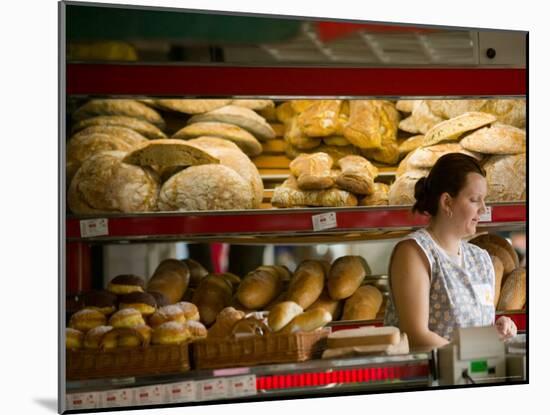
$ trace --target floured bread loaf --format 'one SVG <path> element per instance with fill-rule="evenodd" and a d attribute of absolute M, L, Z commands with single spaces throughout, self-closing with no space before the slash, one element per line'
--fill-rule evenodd
<path fill-rule="evenodd" d="M 293 117 L 288 123 L 284 136 L 285 141 L 289 144 L 300 150 L 308 150 L 317 147 L 322 144 L 322 140 L 318 138 L 313 138 L 306 136 L 299 126 L 297 117 Z"/>
<path fill-rule="evenodd" d="M 155 99 L 153 103 L 163 108 L 178 112 L 189 114 L 200 114 L 217 109 L 230 104 L 232 100 L 230 99 Z"/>
<path fill-rule="evenodd" d="M 525 99 L 498 99 L 496 100 L 487 100 L 481 111 L 490 113 L 496 116 L 498 121 L 503 124 L 511 125 L 520 128 L 525 128 L 526 124 L 526 103 Z"/>
<path fill-rule="evenodd" d="M 260 116 L 252 110 L 234 105 L 229 105 L 201 114 L 195 115 L 189 119 L 188 123 L 214 121 L 227 123 L 237 125 L 252 133 L 257 138 L 263 141 L 275 138 L 275 133 L 270 125 Z"/>
<path fill-rule="evenodd" d="M 400 175 L 390 187 L 388 199 L 390 205 L 413 205 L 416 200 L 414 196 L 414 190 L 416 183 L 421 177 L 426 177 L 429 173 L 428 169 L 424 171 L 420 170 L 410 170 Z"/>
<path fill-rule="evenodd" d="M 483 107 L 488 102 L 484 99 L 479 100 L 471 99 L 460 99 L 456 100 L 425 100 L 430 110 L 434 115 L 443 119 L 451 119 L 468 112 L 484 112 Z"/>
<path fill-rule="evenodd" d="M 486 201 L 490 202 L 509 201 L 518 201 L 525 200 L 526 184 L 526 154 L 523 153 L 515 155 L 501 155 L 493 156 L 486 160 L 483 166 L 486 172 L 486 178 L 488 186 L 488 191 Z"/>
<path fill-rule="evenodd" d="M 399 129 L 407 132 L 425 134 L 434 126 L 445 119 L 432 113 L 426 100 L 419 100 L 414 102 L 411 115 L 399 122 Z"/>
<path fill-rule="evenodd" d="M 176 132 L 171 138 L 189 139 L 204 136 L 216 137 L 225 139 L 234 143 L 246 154 L 250 157 L 254 157 L 262 153 L 262 146 L 256 138 L 247 131 L 236 125 L 218 122 L 199 122 L 190 124 Z"/>
<path fill-rule="evenodd" d="M 297 179 L 297 185 L 302 190 L 317 190 L 326 189 L 332 187 L 334 182 L 330 172 L 333 162 L 332 158 L 325 153 L 316 153 L 312 154 L 302 154 L 292 161 L 289 166 L 291 172 Z"/>
<path fill-rule="evenodd" d="M 407 113 L 411 113 L 413 110 L 415 106 L 421 100 L 398 100 L 396 103 L 396 109 L 399 111 Z"/>
<path fill-rule="evenodd" d="M 215 158 L 219 160 L 221 164 L 231 168 L 236 172 L 251 186 L 252 196 L 252 208 L 259 208 L 263 198 L 264 187 L 263 182 L 257 168 L 243 151 L 235 144 L 226 140 L 214 137 L 201 137 L 186 141 L 189 145 L 194 146 L 206 152 Z"/>
<path fill-rule="evenodd" d="M 146 121 L 161 128 L 166 124 L 158 112 L 144 104 L 135 100 L 123 99 L 93 99 L 88 102 L 76 110 L 72 115 L 72 120 L 79 121 L 97 116 L 110 115 L 131 117 Z"/>
<path fill-rule="evenodd" d="M 490 114 L 479 112 L 468 112 L 453 118 L 442 122 L 433 126 L 430 130 L 426 132 L 423 146 L 427 147 L 443 141 L 452 140 L 456 140 L 466 132 L 485 126 L 496 121 L 496 117 Z"/>
<path fill-rule="evenodd" d="M 231 101 L 231 105 L 234 105 L 243 107 L 248 108 L 252 110 L 259 111 L 264 110 L 268 108 L 274 108 L 274 101 L 267 99 L 235 99 Z"/>
<path fill-rule="evenodd" d="M 175 174 L 163 184 L 159 194 L 158 207 L 160 211 L 184 211 L 207 210 L 236 210 L 249 209 L 253 207 L 253 196 L 252 189 L 249 183 L 233 169 L 224 165 L 206 164 L 198 166 L 192 166 Z"/>
<path fill-rule="evenodd" d="M 74 214 L 89 214 L 105 212 L 121 212 L 125 213 L 155 211 L 159 189 L 158 177 L 153 170 L 127 164 L 122 162 L 126 153 L 114 151 L 99 153 L 85 160 L 71 182 L 67 197 L 69 207 Z"/>
<path fill-rule="evenodd" d="M 334 134 L 337 126 L 342 100 L 318 100 L 311 105 L 297 116 L 298 127 L 309 137 L 324 137 Z"/>
<path fill-rule="evenodd" d="M 526 272 L 525 268 L 517 268 L 507 276 L 502 286 L 497 310 L 518 310 L 522 309 L 526 301 Z"/>
<path fill-rule="evenodd" d="M 399 144 L 398 149 L 400 158 L 404 156 L 422 146 L 424 139 L 424 135 L 416 135 L 409 138 Z"/>
<path fill-rule="evenodd" d="M 218 164 L 219 160 L 208 153 L 179 139 L 159 139 L 145 142 L 139 145 L 126 155 L 123 161 L 126 163 L 142 166 L 155 166 L 162 167 L 189 166 L 205 164 Z"/>
<path fill-rule="evenodd" d="M 275 188 L 271 202 L 273 206 L 282 208 L 287 207 L 320 206 L 330 207 L 351 206 L 357 206 L 357 198 L 352 194 L 346 191 L 335 188 L 320 190 L 313 190 L 305 191 L 298 188 L 295 176 L 290 176 L 283 184 Z"/>
<path fill-rule="evenodd" d="M 149 122 L 126 116 L 112 115 L 103 115 L 85 119 L 78 122 L 73 126 L 72 131 L 74 133 L 92 126 L 117 126 L 131 129 L 150 139 L 155 139 L 166 138 L 166 135 L 157 127 Z"/>
<path fill-rule="evenodd" d="M 389 191 L 390 187 L 384 183 L 374 183 L 374 190 L 372 194 L 366 196 L 359 201 L 359 206 L 372 206 L 389 205 Z"/>
<path fill-rule="evenodd" d="M 337 177 L 336 182 L 337 186 L 354 194 L 365 195 L 372 194 L 374 191 L 374 180 L 378 174 L 378 169 L 374 166 L 366 159 L 360 156 L 347 156 L 338 161 L 342 173 Z"/>
<path fill-rule="evenodd" d="M 492 126 L 482 128 L 464 137 L 459 143 L 467 150 L 488 154 L 513 154 L 524 153 L 526 150 L 526 134 L 524 130 L 512 126 L 500 124 L 493 124 Z"/>
<path fill-rule="evenodd" d="M 446 154 L 453 153 L 460 153 L 468 155 L 480 160 L 482 159 L 482 155 L 464 149 L 459 143 L 450 143 L 446 144 L 439 144 L 427 147 L 422 147 L 415 150 L 411 154 L 410 158 L 408 158 L 408 165 L 410 168 L 423 169 L 433 167 L 439 158 Z"/>

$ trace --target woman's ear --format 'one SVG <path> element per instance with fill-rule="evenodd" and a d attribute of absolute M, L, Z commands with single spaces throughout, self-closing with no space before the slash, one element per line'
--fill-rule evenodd
<path fill-rule="evenodd" d="M 452 212 L 452 199 L 451 195 L 447 192 L 445 192 L 440 195 L 439 202 L 439 210 L 443 213 L 449 216 L 449 212 Z"/>

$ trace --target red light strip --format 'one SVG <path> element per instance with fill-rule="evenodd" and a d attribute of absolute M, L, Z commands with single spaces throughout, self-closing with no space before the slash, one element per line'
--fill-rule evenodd
<path fill-rule="evenodd" d="M 258 376 L 256 380 L 257 390 L 287 389 L 309 387 L 317 387 L 335 383 L 342 384 L 366 383 L 370 382 L 389 381 L 398 379 L 403 380 L 422 377 L 427 377 L 429 374 L 429 366 L 426 364 L 418 364 L 416 365 L 379 367 L 337 370 L 330 372 L 320 372 L 263 376 Z"/>

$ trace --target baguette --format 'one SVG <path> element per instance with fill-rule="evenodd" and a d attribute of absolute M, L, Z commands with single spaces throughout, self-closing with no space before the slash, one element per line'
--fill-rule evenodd
<path fill-rule="evenodd" d="M 189 269 L 185 263 L 181 261 L 173 259 L 166 259 L 159 264 L 147 284 L 147 291 L 158 292 L 164 295 L 167 299 L 169 304 L 174 304 L 178 302 L 182 299 L 190 281 L 190 273 Z"/>
<path fill-rule="evenodd" d="M 219 312 L 230 304 L 232 297 L 232 289 L 231 285 L 226 279 L 210 275 L 201 280 L 201 282 L 195 291 L 192 298 L 192 302 L 199 308 L 200 320 L 205 326 L 210 326 L 216 319 Z"/>
<path fill-rule="evenodd" d="M 298 315 L 279 332 L 289 334 L 299 332 L 308 332 L 323 327 L 332 320 L 331 314 L 322 308 L 317 308 Z"/>
<path fill-rule="evenodd" d="M 375 319 L 381 306 L 383 301 L 383 297 L 380 291 L 375 287 L 371 285 L 364 285 L 358 289 L 352 296 L 347 299 L 344 305 L 343 320 L 371 320 Z"/>
<path fill-rule="evenodd" d="M 330 313 L 333 321 L 339 319 L 342 311 L 343 305 L 343 301 L 338 300 L 334 300 L 330 297 L 326 288 L 325 288 L 319 297 L 312 305 L 308 307 L 306 311 L 309 311 L 318 308 L 322 308 Z"/>
<path fill-rule="evenodd" d="M 327 282 L 328 292 L 330 296 L 333 300 L 338 300 L 347 298 L 353 295 L 360 286 L 366 276 L 370 274 L 370 269 L 366 261 L 361 256 L 344 256 L 337 259 L 332 265 Z"/>
<path fill-rule="evenodd" d="M 270 328 L 275 332 L 279 331 L 292 321 L 295 317 L 303 312 L 303 308 L 298 304 L 292 301 L 284 301 L 274 306 L 270 311 L 268 317 L 268 323 Z"/>
<path fill-rule="evenodd" d="M 263 269 L 256 269 L 245 276 L 238 288 L 237 293 L 237 299 L 243 306 L 249 309 L 256 310 L 260 309 L 268 304 L 278 296 L 282 290 L 282 280 L 276 271 L 270 271 Z"/>
<path fill-rule="evenodd" d="M 311 305 L 319 298 L 324 287 L 325 275 L 323 266 L 318 261 L 312 260 L 305 260 L 299 264 L 296 270 L 288 288 L 287 300 L 297 302 L 303 309 L 307 309 Z"/>

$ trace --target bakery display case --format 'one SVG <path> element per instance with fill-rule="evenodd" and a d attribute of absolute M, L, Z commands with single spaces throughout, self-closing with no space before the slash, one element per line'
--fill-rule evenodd
<path fill-rule="evenodd" d="M 428 223 L 427 217 L 411 213 L 410 190 L 397 189 L 398 181 L 417 180 L 431 165 L 410 159 L 424 150 L 461 137 L 461 150 L 493 161 L 489 208 L 479 224 L 477 245 L 493 251 L 501 267 L 502 291 L 525 290 L 525 271 L 503 235 L 525 232 L 527 221 L 525 174 L 526 102 L 525 33 L 503 32 L 501 37 L 480 30 L 448 29 L 240 17 L 257 36 L 253 41 L 225 33 L 240 16 L 225 16 L 217 33 L 196 32 L 199 23 L 184 34 L 177 31 L 178 14 L 153 9 L 127 12 L 141 23 L 162 18 L 167 27 L 139 35 L 133 26 L 106 25 L 118 47 L 94 44 L 96 34 L 84 23 L 92 16 L 118 22 L 120 10 L 61 3 L 68 26 L 62 49 L 65 53 L 60 152 L 67 156 L 61 169 L 62 243 L 63 257 L 60 298 L 68 298 L 61 317 L 62 339 L 98 347 L 60 349 L 64 410 L 71 412 L 110 408 L 178 406 L 200 402 L 243 402 L 263 399 L 352 394 L 391 390 L 422 390 L 439 386 L 435 351 L 411 349 L 402 334 L 382 330 L 389 277 L 375 273 L 350 249 L 342 255 L 358 282 L 349 293 L 342 294 L 338 319 L 322 307 L 311 307 L 329 288 L 328 276 L 339 260 L 302 262 L 294 270 L 271 261 L 235 276 L 219 265 L 195 278 L 192 264 L 147 254 L 147 279 L 132 279 L 132 265 L 143 253 L 138 248 L 168 244 L 204 244 L 210 251 L 221 244 L 256 246 L 373 246 L 382 240 L 391 243 Z M 374 327 L 392 339 L 391 346 L 347 354 L 329 346 L 339 341 L 328 336 L 349 329 Z M 313 313 L 286 332 L 271 333 L 279 303 L 292 299 L 300 307 L 292 317 Z M 344 302 L 366 287 L 374 287 L 377 304 L 373 314 L 343 312 Z M 526 301 L 513 296 L 496 313 L 512 317 L 523 336 L 527 332 Z M 127 270 L 118 286 L 108 271 L 112 251 L 124 246 Z M 116 307 L 90 329 L 103 333 L 88 337 L 91 313 L 77 314 L 92 303 Z M 232 306 L 230 337 L 212 335 L 223 311 Z M 374 118 L 377 134 L 352 127 L 361 113 Z M 127 319 L 138 303 L 143 319 L 130 327 L 114 318 Z M 439 139 L 433 128 L 455 128 L 471 122 L 472 126 Z M 348 202 L 332 203 L 324 192 L 338 187 Z M 189 11 L 178 13 L 189 21 L 222 18 Z M 492 145 L 492 133 L 511 136 L 505 148 Z M 264 288 L 247 295 L 246 288 L 255 278 Z M 114 300 L 89 294 L 106 289 L 119 297 Z M 184 334 L 175 329 L 177 321 L 191 323 Z M 231 124 L 233 129 L 213 130 L 215 123 Z M 344 181 L 346 173 L 353 174 L 351 187 Z M 330 159 L 310 161 L 322 152 Z M 298 275 L 309 281 L 298 289 Z M 161 293 L 162 300 L 149 298 L 151 293 Z M 451 148 L 430 156 L 434 161 Z M 473 113 L 484 120 L 463 119 Z M 87 336 L 76 334 L 82 323 Z M 275 30 L 273 20 L 286 22 Z M 327 294 L 326 302 L 334 301 L 336 294 Z M 496 60 L 488 50 L 497 49 Z M 180 344 L 171 340 L 182 335 Z M 104 57 L 115 53 L 115 61 Z"/>

